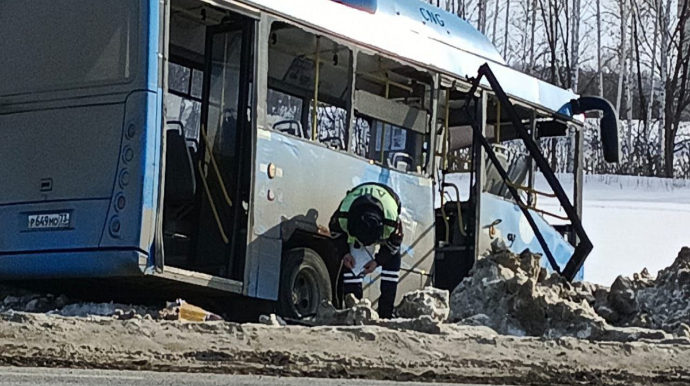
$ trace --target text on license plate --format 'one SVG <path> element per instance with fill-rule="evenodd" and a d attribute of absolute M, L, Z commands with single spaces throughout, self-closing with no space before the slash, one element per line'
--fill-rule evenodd
<path fill-rule="evenodd" d="M 60 229 L 69 228 L 70 224 L 70 213 L 55 213 L 51 214 L 44 214 L 28 215 L 28 229 Z"/>

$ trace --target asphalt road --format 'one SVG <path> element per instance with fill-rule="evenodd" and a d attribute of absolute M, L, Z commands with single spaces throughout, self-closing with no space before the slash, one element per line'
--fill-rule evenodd
<path fill-rule="evenodd" d="M 78 370 L 35 368 L 26 368 L 0 367 L 0 386 L 34 386 L 38 385 L 61 386 L 160 386 L 261 386 L 339 386 L 343 385 L 352 386 L 422 386 L 431 384 L 332 379 L 288 378 L 278 378 L 270 377 L 201 374 L 118 371 Z M 460 386 L 472 386 L 470 385 L 456 385 Z"/>

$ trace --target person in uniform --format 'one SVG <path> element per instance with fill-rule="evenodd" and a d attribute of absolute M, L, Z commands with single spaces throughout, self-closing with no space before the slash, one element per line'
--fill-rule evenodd
<path fill-rule="evenodd" d="M 380 286 L 381 295 L 378 304 L 379 315 L 383 318 L 392 318 L 401 264 L 401 245 L 403 238 L 403 227 L 400 219 L 401 205 L 398 195 L 387 185 L 376 183 L 365 183 L 355 187 L 348 192 L 331 218 L 329 227 L 338 254 L 342 261 L 342 265 L 339 290 L 345 295 L 352 293 L 360 300 L 363 296 L 363 277 L 375 271 L 377 267 L 381 267 Z"/>

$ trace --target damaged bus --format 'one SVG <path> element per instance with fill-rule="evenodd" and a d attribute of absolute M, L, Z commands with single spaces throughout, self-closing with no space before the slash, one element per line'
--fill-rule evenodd
<path fill-rule="evenodd" d="M 29 2 L 3 1 L 0 9 L 0 113 L 0 281 L 129 278 L 145 285 L 182 284 L 274 302 L 283 315 L 296 318 L 312 314 L 322 299 L 337 299 L 339 261 L 334 258 L 327 223 L 347 190 L 360 183 L 374 181 L 389 185 L 401 196 L 404 239 L 399 295 L 430 284 L 452 289 L 469 270 L 477 257 L 498 243 L 518 253 L 527 248 L 543 254 L 546 266 L 572 280 L 581 277 L 583 263 L 592 246 L 581 224 L 582 197 L 583 113 L 602 112 L 601 137 L 607 161 L 618 161 L 618 118 L 608 102 L 598 98 L 582 97 L 511 69 L 485 36 L 463 20 L 416 0 L 36 0 Z M 575 186 L 571 202 L 537 146 L 539 139 L 568 135 L 574 137 Z M 554 227 L 536 204 L 535 178 L 543 175 L 565 221 Z M 366 295 L 376 299 L 378 273 L 365 280 Z"/>

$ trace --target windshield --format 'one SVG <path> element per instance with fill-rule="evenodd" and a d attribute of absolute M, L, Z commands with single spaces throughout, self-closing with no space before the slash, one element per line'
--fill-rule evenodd
<path fill-rule="evenodd" d="M 46 91 L 63 90 L 96 85 L 126 82 L 132 78 L 136 53 L 138 14 L 138 0 L 123 0 L 104 2 L 89 0 L 34 0 L 30 1 L 0 1 L 0 87 L 0 96 Z"/>

